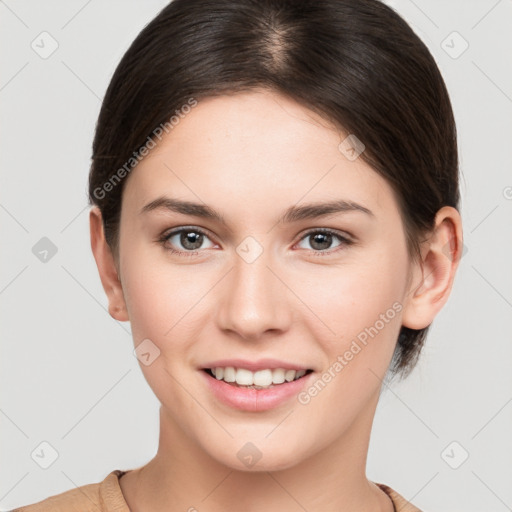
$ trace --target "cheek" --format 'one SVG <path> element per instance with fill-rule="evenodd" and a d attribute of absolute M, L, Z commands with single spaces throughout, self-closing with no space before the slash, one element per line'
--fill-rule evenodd
<path fill-rule="evenodd" d="M 158 400 L 170 407 L 186 408 L 190 405 L 182 394 L 178 382 L 184 378 L 183 373 L 190 339 L 195 339 L 192 322 L 201 304 L 197 304 L 204 292 L 197 287 L 197 280 L 187 279 L 186 272 L 165 264 L 155 262 L 154 253 L 150 259 L 148 251 L 134 248 L 124 260 L 124 269 L 123 288 L 132 331 L 134 345 L 144 347 L 144 352 L 148 351 L 152 360 L 146 365 L 140 358 L 140 366 L 145 378 Z M 143 340 L 150 340 L 151 343 L 142 344 Z"/>
<path fill-rule="evenodd" d="M 405 285 L 405 262 L 395 254 L 391 254 L 387 257 L 381 254 L 378 259 L 367 258 L 367 264 L 363 261 L 355 262 L 331 268 L 321 267 L 304 277 L 293 280 L 298 283 L 297 294 L 303 299 L 306 306 L 313 312 L 310 328 L 314 328 L 319 340 L 332 340 L 332 349 L 342 348 L 344 344 L 376 323 L 378 328 L 382 329 L 381 315 L 384 315 L 385 324 L 399 324 L 400 318 L 399 311 Z"/>
<path fill-rule="evenodd" d="M 312 316 L 309 327 L 326 356 L 324 371 L 316 385 L 302 397 L 304 403 L 312 402 L 312 407 L 318 407 L 317 412 L 321 417 L 323 410 L 332 410 L 332 403 L 345 404 L 336 421 L 344 422 L 343 415 L 350 409 L 354 417 L 358 415 L 359 408 L 377 393 L 391 361 L 400 329 L 403 295 L 406 283 L 407 257 L 405 249 L 401 252 L 391 247 L 380 247 L 378 251 L 374 251 L 327 272 L 323 268 L 325 286 L 319 286 L 319 280 L 311 279 L 302 282 L 304 286 L 299 293 L 308 298 L 309 306 L 323 322 Z"/>
<path fill-rule="evenodd" d="M 197 287 L 197 278 L 187 278 L 187 273 L 175 266 L 161 261 L 160 257 L 156 258 L 154 248 L 133 244 L 128 248 L 128 242 L 124 254 L 122 271 L 123 275 L 123 290 L 130 320 L 134 341 L 137 345 L 143 339 L 148 338 L 162 350 L 173 336 L 187 320 L 187 314 L 198 300 L 201 292 Z"/>
<path fill-rule="evenodd" d="M 329 332 L 318 319 L 308 324 L 326 356 L 324 369 L 298 399 L 309 422 L 314 424 L 313 431 L 321 427 L 326 439 L 333 439 L 341 430 L 348 429 L 351 422 L 363 415 L 370 401 L 378 399 L 380 389 L 394 351 L 401 324 L 401 302 L 405 277 L 405 269 L 399 267 L 406 262 L 398 258 L 381 256 L 379 265 L 362 263 L 337 269 L 329 276 L 328 285 L 322 290 L 317 284 L 314 292 L 309 292 L 310 306 L 329 327 Z"/>

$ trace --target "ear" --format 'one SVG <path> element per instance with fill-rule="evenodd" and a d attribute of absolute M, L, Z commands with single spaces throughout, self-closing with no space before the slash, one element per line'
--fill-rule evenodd
<path fill-rule="evenodd" d="M 122 287 L 118 272 L 112 252 L 106 241 L 104 233 L 101 211 L 97 207 L 93 207 L 90 212 L 90 227 L 91 247 L 98 269 L 101 281 L 109 302 L 109 314 L 115 319 L 119 321 L 127 321 L 129 320 Z"/>
<path fill-rule="evenodd" d="M 402 318 L 402 326 L 417 330 L 425 328 L 430 325 L 449 297 L 457 268 L 462 256 L 463 245 L 462 234 L 462 222 L 459 212 L 453 207 L 445 206 L 436 213 L 435 225 L 427 240 L 423 242 L 422 253 L 422 262 L 415 263 L 411 281 Z"/>

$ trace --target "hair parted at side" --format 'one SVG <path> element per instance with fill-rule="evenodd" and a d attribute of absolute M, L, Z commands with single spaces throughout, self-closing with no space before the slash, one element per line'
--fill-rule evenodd
<path fill-rule="evenodd" d="M 122 191 L 130 170 L 139 162 L 135 157 L 159 127 L 164 125 L 190 101 L 260 88 L 270 89 L 286 95 L 338 126 L 345 133 L 355 134 L 366 146 L 360 157 L 390 183 L 400 207 L 411 258 L 417 258 L 421 237 L 433 228 L 436 212 L 443 206 L 459 207 L 458 160 L 456 128 L 448 92 L 435 61 L 425 45 L 403 19 L 389 7 L 376 0 L 173 0 L 140 33 L 123 56 L 106 91 L 96 128 L 89 179 L 89 201 L 101 210 L 107 242 L 117 258 Z M 405 378 L 415 366 L 429 328 L 418 330 L 402 327 L 390 369 L 392 374 Z"/>

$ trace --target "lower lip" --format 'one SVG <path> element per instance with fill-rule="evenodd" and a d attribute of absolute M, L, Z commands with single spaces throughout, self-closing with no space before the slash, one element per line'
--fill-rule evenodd
<path fill-rule="evenodd" d="M 216 379 L 203 370 L 201 371 L 211 391 L 221 401 L 230 407 L 246 411 L 257 412 L 268 410 L 277 407 L 298 394 L 306 385 L 313 372 L 306 375 L 301 378 L 294 381 L 276 385 L 270 388 L 264 389 L 250 389 L 242 387 L 238 387 Z"/>

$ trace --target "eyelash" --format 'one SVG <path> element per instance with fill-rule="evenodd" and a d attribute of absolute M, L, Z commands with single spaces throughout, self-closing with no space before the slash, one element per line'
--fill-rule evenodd
<path fill-rule="evenodd" d="M 207 232 L 197 227 L 192 226 L 190 227 L 183 227 L 162 235 L 158 240 L 165 249 L 171 253 L 176 255 L 188 257 L 196 256 L 202 251 L 183 251 L 174 249 L 168 246 L 169 239 L 175 235 L 187 231 L 201 234 L 205 237 L 210 238 Z M 342 235 L 335 231 L 325 228 L 316 228 L 308 231 L 302 236 L 299 242 L 314 234 L 318 234 L 319 233 L 332 235 L 337 238 L 341 243 L 335 250 L 312 250 L 313 254 L 324 257 L 332 254 L 344 249 L 344 247 L 352 245 L 354 241 Z"/>

